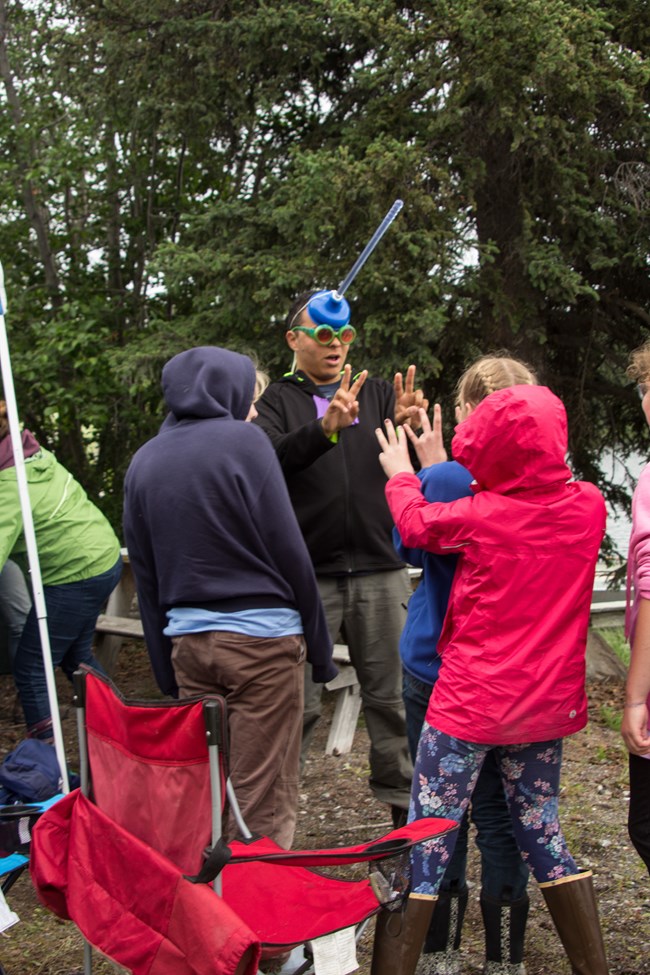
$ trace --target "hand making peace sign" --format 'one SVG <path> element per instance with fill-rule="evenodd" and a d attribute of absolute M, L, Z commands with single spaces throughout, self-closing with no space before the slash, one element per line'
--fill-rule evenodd
<path fill-rule="evenodd" d="M 395 425 L 407 424 L 415 429 L 419 429 L 420 423 L 419 409 L 428 410 L 429 403 L 420 389 L 415 390 L 415 380 L 416 366 L 412 364 L 407 369 L 405 384 L 401 372 L 396 373 L 394 379 L 395 403 Z"/>
<path fill-rule="evenodd" d="M 359 415 L 359 405 L 357 396 L 368 375 L 368 370 L 363 370 L 351 385 L 351 365 L 345 364 L 343 372 L 343 377 L 339 388 L 336 392 L 322 418 L 321 422 L 323 431 L 328 438 L 352 424 Z"/>

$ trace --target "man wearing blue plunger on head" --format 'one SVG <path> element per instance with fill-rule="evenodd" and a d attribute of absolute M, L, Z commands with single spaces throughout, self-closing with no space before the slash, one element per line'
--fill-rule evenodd
<path fill-rule="evenodd" d="M 350 323 L 349 305 L 338 292 L 320 291 L 299 295 L 286 319 L 286 342 L 294 354 L 294 370 L 270 385 L 257 403 L 259 425 L 269 434 L 284 472 L 290 496 L 313 562 L 332 640 L 340 633 L 347 645 L 360 685 L 366 725 L 370 739 L 370 788 L 378 799 L 390 805 L 395 825 L 401 822 L 409 801 L 412 767 L 408 750 L 401 690 L 401 669 L 398 646 L 411 588 L 407 570 L 397 556 L 392 541 L 392 521 L 385 499 L 385 478 L 379 463 L 375 429 L 388 416 L 401 423 L 428 406 L 420 391 L 414 389 L 415 367 L 410 365 L 404 384 L 398 372 L 393 386 L 383 379 L 369 378 L 366 369 L 354 377 L 346 359 L 357 332 Z M 306 675 L 303 757 L 320 714 L 321 688 Z"/>

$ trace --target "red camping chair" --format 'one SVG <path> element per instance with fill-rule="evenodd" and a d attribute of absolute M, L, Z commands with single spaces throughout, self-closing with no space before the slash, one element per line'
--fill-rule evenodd
<path fill-rule="evenodd" d="M 408 852 L 415 843 L 431 842 L 457 825 L 449 820 L 425 819 L 393 831 L 373 842 L 330 850 L 285 851 L 268 838 L 252 838 L 241 816 L 227 773 L 226 703 L 218 695 L 179 702 L 127 702 L 108 679 L 85 667 L 74 679 L 81 749 L 81 789 L 71 793 L 41 817 L 33 832 L 30 868 L 38 897 L 60 917 L 73 920 L 91 945 L 137 975 L 255 975 L 261 957 L 274 957 L 308 942 L 311 951 L 295 971 L 319 970 L 320 959 L 338 951 L 340 972 L 354 970 L 354 931 L 386 905 L 397 909 L 408 889 Z M 370 875 L 356 881 L 329 876 L 312 868 L 368 861 Z M 222 796 L 235 817 L 243 839 L 226 845 L 221 838 Z M 91 948 L 86 948 L 85 971 L 91 972 Z"/>

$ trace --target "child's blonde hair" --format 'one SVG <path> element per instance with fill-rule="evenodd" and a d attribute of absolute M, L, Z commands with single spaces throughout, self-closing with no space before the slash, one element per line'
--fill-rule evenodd
<path fill-rule="evenodd" d="M 257 367 L 255 374 L 254 402 L 258 400 L 270 383 L 270 378 L 267 373 Z"/>
<path fill-rule="evenodd" d="M 647 382 L 650 378 L 650 338 L 639 347 L 632 351 L 627 369 L 627 374 L 633 381 L 640 382 Z"/>
<path fill-rule="evenodd" d="M 456 404 L 462 406 L 467 403 L 474 407 L 492 392 L 515 385 L 537 385 L 538 381 L 534 372 L 526 363 L 511 357 L 504 351 L 483 356 L 476 360 L 461 376 L 456 387 Z"/>

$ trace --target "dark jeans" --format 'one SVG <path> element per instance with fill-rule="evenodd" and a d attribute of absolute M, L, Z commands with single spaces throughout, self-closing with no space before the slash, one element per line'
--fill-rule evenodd
<path fill-rule="evenodd" d="M 630 754 L 629 759 L 630 800 L 628 819 L 628 830 L 630 838 L 637 852 L 645 864 L 650 874 L 650 759 L 636 755 Z"/>
<path fill-rule="evenodd" d="M 481 881 L 483 891 L 491 897 L 517 900 L 524 894 L 528 881 L 529 871 L 522 859 L 515 838 L 509 809 L 506 801 L 502 779 L 493 753 L 488 752 L 472 796 L 470 812 L 471 820 L 477 831 L 476 840 L 481 856 Z M 431 693 L 432 686 L 419 681 L 403 670 L 403 697 L 405 706 L 409 747 L 414 760 Z M 469 819 L 466 812 L 459 827 L 456 844 L 441 886 L 442 890 L 455 889 L 462 890 L 466 885 L 466 866 L 468 846 Z"/>
<path fill-rule="evenodd" d="M 92 653 L 92 645 L 97 617 L 108 597 L 117 584 L 122 573 L 122 560 L 121 556 L 112 568 L 96 576 L 68 584 L 44 586 L 44 594 L 47 616 L 47 625 L 53 667 L 60 666 L 70 679 L 80 663 L 86 663 L 104 672 Z M 31 606 L 14 659 L 14 676 L 28 729 L 51 716 L 39 626 L 35 607 Z"/>

